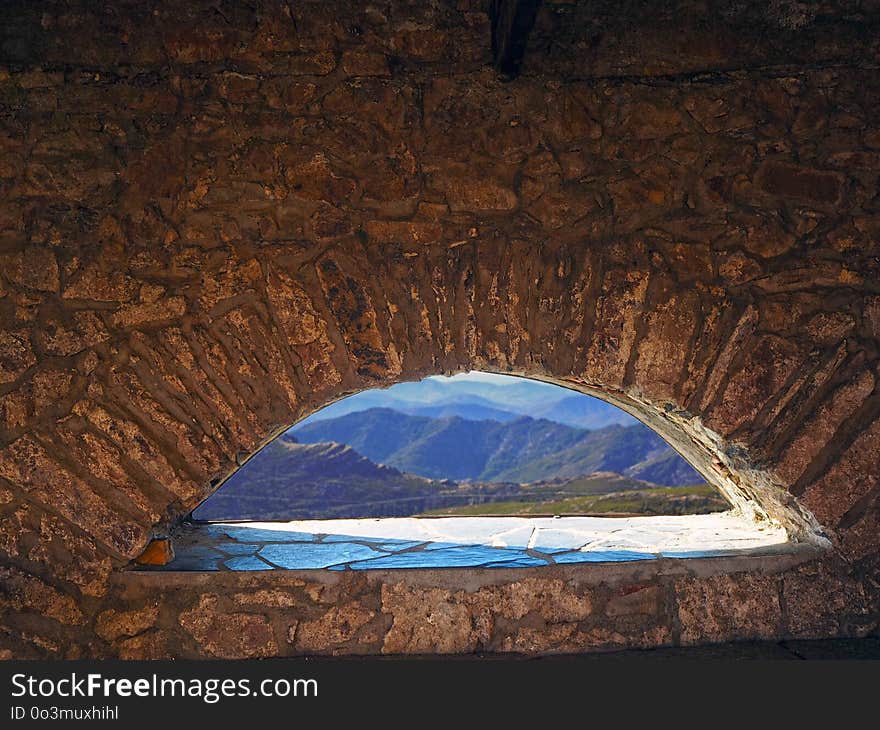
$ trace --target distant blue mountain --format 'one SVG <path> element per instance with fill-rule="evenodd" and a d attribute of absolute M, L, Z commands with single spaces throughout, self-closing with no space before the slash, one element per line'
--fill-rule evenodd
<path fill-rule="evenodd" d="M 297 440 L 303 443 L 336 442 L 346 444 L 372 461 L 427 478 L 524 483 L 561 477 L 573 477 L 602 472 L 614 472 L 663 485 L 676 486 L 699 484 L 706 481 L 657 435 L 643 424 L 628 426 L 614 425 L 593 431 L 573 427 L 552 421 L 521 416 L 511 420 L 469 420 L 456 416 L 438 418 L 406 414 L 387 408 L 374 408 L 299 426 L 294 430 Z"/>
<path fill-rule="evenodd" d="M 476 421 L 495 421 L 505 423 L 521 418 L 521 414 L 516 413 L 478 404 L 464 403 L 457 403 L 445 403 L 441 405 L 435 405 L 416 407 L 408 407 L 404 409 L 395 409 L 408 415 L 429 417 L 437 419 L 442 418 L 457 417 L 465 420 Z"/>
<path fill-rule="evenodd" d="M 577 428 L 597 429 L 616 424 L 635 425 L 638 421 L 620 409 L 599 399 L 559 386 L 522 378 L 483 375 L 481 380 L 470 380 L 459 377 L 431 377 L 415 383 L 401 383 L 384 390 L 370 390 L 342 399 L 305 419 L 294 427 L 294 431 L 313 423 L 375 408 L 388 408 L 404 414 L 436 417 L 456 416 L 468 420 L 492 420 L 508 422 L 522 416 L 541 418 Z"/>

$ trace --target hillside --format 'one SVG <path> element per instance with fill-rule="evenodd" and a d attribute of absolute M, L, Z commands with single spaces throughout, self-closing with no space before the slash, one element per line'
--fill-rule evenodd
<path fill-rule="evenodd" d="M 253 457 L 246 465 L 222 485 L 220 489 L 194 511 L 193 516 L 201 520 L 248 519 L 259 520 L 365 516 L 394 516 L 421 511 L 425 506 L 424 499 L 435 494 L 441 485 L 425 479 L 402 473 L 396 469 L 375 464 L 347 446 L 338 443 L 298 444 L 291 436 L 282 436 Z"/>
<path fill-rule="evenodd" d="M 580 515 L 584 514 L 599 515 L 680 515 L 724 511 L 730 507 L 713 487 L 706 484 L 686 487 L 663 487 L 639 488 L 543 501 L 526 502 L 516 501 L 484 503 L 436 509 L 429 512 L 427 516 L 469 516 Z"/>
<path fill-rule="evenodd" d="M 302 443 L 336 442 L 345 443 L 372 461 L 427 478 L 525 483 L 561 477 L 572 478 L 596 472 L 615 472 L 665 486 L 695 485 L 705 481 L 655 433 L 642 424 L 628 426 L 614 425 L 595 430 L 580 429 L 544 419 L 521 417 L 505 422 L 491 420 L 473 421 L 455 416 L 441 418 L 407 415 L 387 408 L 375 408 L 334 418 L 307 423 L 292 430 Z"/>
<path fill-rule="evenodd" d="M 194 511 L 193 518 L 200 520 L 286 520 L 291 519 L 406 516 L 424 514 L 542 514 L 624 511 L 674 514 L 727 508 L 716 493 L 714 499 L 686 497 L 691 489 L 714 491 L 707 487 L 683 488 L 661 488 L 651 483 L 614 473 L 603 472 L 572 478 L 557 478 L 526 484 L 506 482 L 457 482 L 450 480 L 431 480 L 404 473 L 394 468 L 375 464 L 350 447 L 334 443 L 300 444 L 289 435 L 281 437 L 257 454 L 210 498 Z"/>

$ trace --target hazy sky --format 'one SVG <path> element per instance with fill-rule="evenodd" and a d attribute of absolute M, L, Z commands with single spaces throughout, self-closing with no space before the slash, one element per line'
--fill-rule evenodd
<path fill-rule="evenodd" d="M 511 385 L 522 381 L 522 378 L 514 376 L 502 375 L 477 371 L 470 371 L 466 373 L 461 373 L 451 376 L 431 376 L 425 379 L 430 379 L 446 381 L 462 381 L 483 382 L 498 385 Z"/>

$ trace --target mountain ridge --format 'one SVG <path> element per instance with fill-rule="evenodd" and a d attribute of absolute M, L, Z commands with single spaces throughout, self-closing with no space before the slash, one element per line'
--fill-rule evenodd
<path fill-rule="evenodd" d="M 679 499 L 689 488 L 668 488 L 612 472 L 599 472 L 572 478 L 557 478 L 526 484 L 503 482 L 456 482 L 452 480 L 433 480 L 408 474 L 389 466 L 374 463 L 349 446 L 332 442 L 301 444 L 292 435 L 283 435 L 258 453 L 192 513 L 196 520 L 217 521 L 403 517 L 424 514 L 479 514 L 508 513 L 522 503 L 521 512 L 530 514 L 572 509 L 610 511 L 607 495 L 632 494 L 627 504 L 632 508 L 677 514 L 698 509 L 725 509 L 724 501 L 708 487 L 698 488 L 702 496 Z"/>
<path fill-rule="evenodd" d="M 479 481 L 508 481 L 524 483 L 560 476 L 572 477 L 599 471 L 611 471 L 665 486 L 682 486 L 699 484 L 705 480 L 656 434 L 641 423 L 631 426 L 613 425 L 600 429 L 577 429 L 548 419 L 523 416 L 508 422 L 489 421 L 471 421 L 457 417 L 433 418 L 403 414 L 390 408 L 373 408 L 307 424 L 291 431 L 303 443 L 334 441 L 347 444 L 370 460 L 427 478 Z"/>

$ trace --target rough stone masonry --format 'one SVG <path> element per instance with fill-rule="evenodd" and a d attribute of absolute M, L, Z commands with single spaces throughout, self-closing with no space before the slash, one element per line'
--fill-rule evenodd
<path fill-rule="evenodd" d="M 322 653 L 553 652 L 780 637 L 862 636 L 877 631 L 880 608 L 880 190 L 880 4 L 877 0 L 592 2 L 546 1 L 539 10 L 519 77 L 505 83 L 491 67 L 488 2 L 309 1 L 9 0 L 0 11 L 0 657 L 240 657 Z M 348 392 L 469 368 L 520 373 L 594 390 L 631 406 L 700 463 L 795 530 L 820 529 L 829 544 L 806 559 L 693 561 L 492 571 L 391 571 L 372 573 L 134 574 L 125 570 L 153 536 L 164 534 L 258 446 L 306 413 Z"/>

